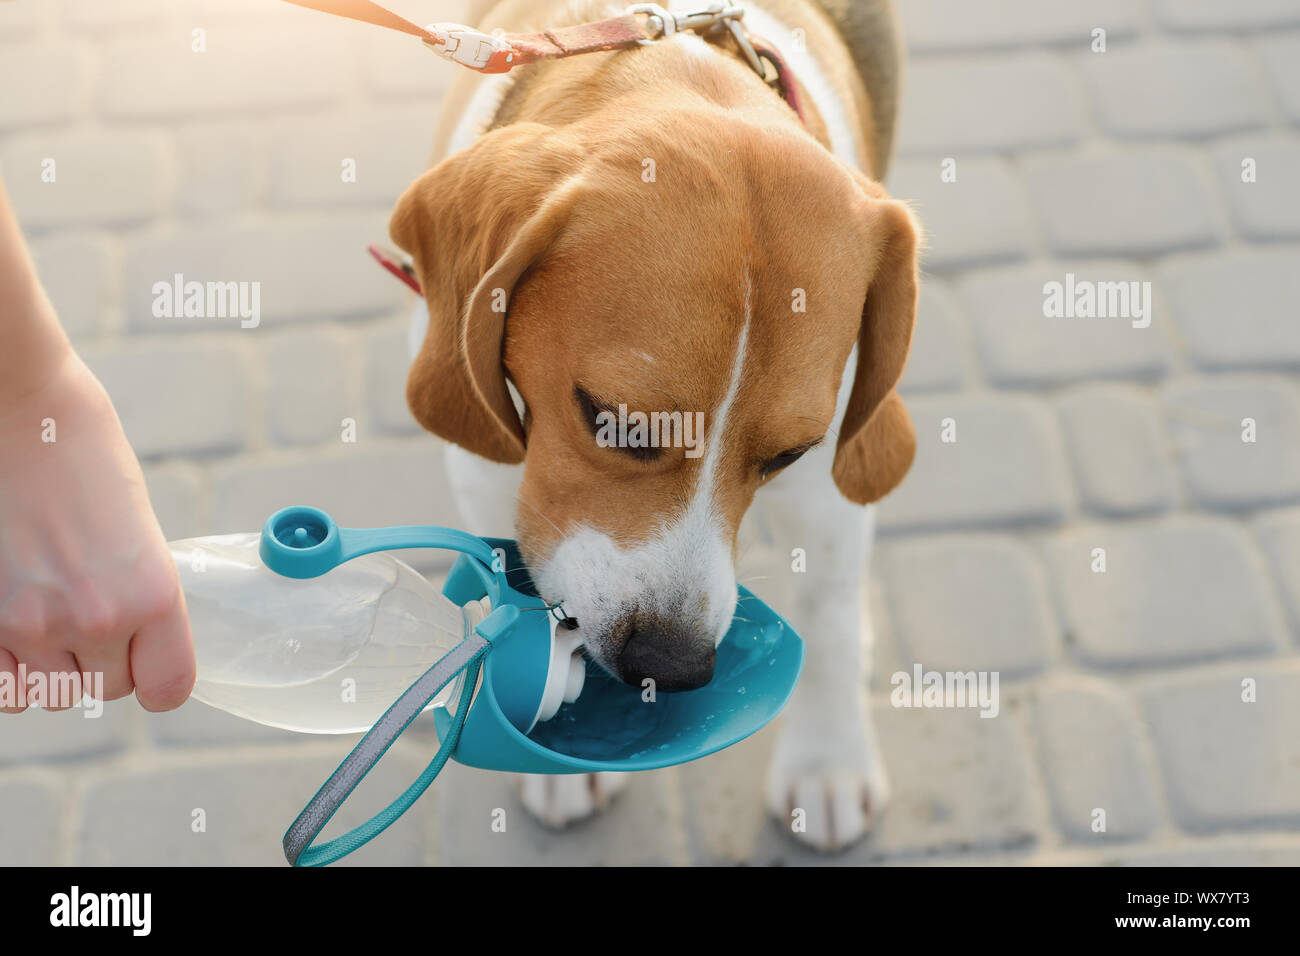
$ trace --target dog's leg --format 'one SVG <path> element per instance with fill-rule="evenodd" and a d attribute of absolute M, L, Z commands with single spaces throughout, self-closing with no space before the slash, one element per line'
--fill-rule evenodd
<path fill-rule="evenodd" d="M 444 450 L 447 474 L 467 531 L 476 535 L 502 536 L 509 533 L 508 516 L 514 515 L 523 467 L 493 463 L 456 446 L 449 446 Z M 605 806 L 626 785 L 626 773 L 601 773 L 597 774 L 548 775 L 522 774 L 517 779 L 521 802 L 539 821 L 549 826 L 561 827 L 591 815 Z"/>
<path fill-rule="evenodd" d="M 858 506 L 841 497 L 830 476 L 831 449 L 820 449 L 763 490 L 756 500 L 761 536 L 773 550 L 773 576 L 790 581 L 783 610 L 807 643 L 804 671 L 783 717 L 783 723 L 768 770 L 766 796 L 770 812 L 800 840 L 824 851 L 844 847 L 863 836 L 888 799 L 889 786 L 867 700 L 873 634 L 867 607 L 867 575 L 874 533 L 875 508 Z M 807 570 L 801 570 L 796 549 L 801 549 Z M 755 585 L 757 593 L 764 594 L 764 585 Z"/>
<path fill-rule="evenodd" d="M 561 828 L 590 816 L 605 807 L 626 786 L 628 774 L 617 772 L 603 772 L 590 774 L 519 774 L 516 779 L 521 801 L 525 807 L 535 818 L 548 827 Z"/>

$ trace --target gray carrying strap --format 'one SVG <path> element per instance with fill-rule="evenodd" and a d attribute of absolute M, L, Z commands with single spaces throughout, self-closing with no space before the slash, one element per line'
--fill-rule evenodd
<path fill-rule="evenodd" d="M 356 849 L 396 820 L 427 787 L 448 757 L 455 744 L 455 737 L 444 741 L 435 760 L 414 784 L 390 806 L 363 825 L 322 846 L 310 847 L 311 843 L 358 784 L 411 722 L 458 673 L 476 663 L 491 644 L 474 631 L 469 636 L 436 663 L 402 694 L 341 763 L 296 819 L 283 838 L 283 852 L 291 865 L 328 863 Z M 456 713 L 462 721 L 473 691 L 470 685 L 462 694 Z M 478 670 L 476 666 L 467 677 L 471 684 Z"/>

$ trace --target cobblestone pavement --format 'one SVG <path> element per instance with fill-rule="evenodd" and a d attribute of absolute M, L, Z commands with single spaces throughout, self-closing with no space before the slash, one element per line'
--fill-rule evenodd
<path fill-rule="evenodd" d="M 879 641 L 873 703 L 894 783 L 895 799 L 870 839 L 829 859 L 806 853 L 763 815 L 759 791 L 771 730 L 705 762 L 639 776 L 606 815 L 557 835 L 526 818 L 506 777 L 456 767 L 391 831 L 349 859 L 359 863 L 1300 863 L 1300 164 L 1300 5 L 1293 0 L 900 1 L 912 53 L 892 193 L 913 200 L 930 236 L 916 346 L 904 383 L 921 442 L 914 474 L 885 504 L 874 584 Z M 262 0 L 22 0 L 0 6 L 0 165 L 62 318 L 117 403 L 169 537 L 254 528 L 276 507 L 301 500 L 330 509 L 343 524 L 454 523 L 435 443 L 416 429 L 402 404 L 406 333 L 399 286 L 363 255 L 364 243 L 384 237 L 390 202 L 420 169 L 448 68 L 399 37 Z M 269 731 L 193 704 L 161 717 L 120 702 L 95 721 L 73 712 L 0 719 L 0 863 L 278 863 L 281 831 L 352 742 Z M 151 284 L 174 273 L 260 280 L 264 313 L 260 328 L 153 318 Z M 998 670 L 1002 712 L 893 709 L 888 676 L 916 662 L 935 670 Z M 1152 282 L 1152 322 L 1043 318 L 1043 284 L 1080 280 Z M 403 739 L 343 817 L 353 823 L 413 779 L 431 751 L 427 731 Z M 406 0 L 415 20 L 456 19 L 452 4 Z M 44 158 L 57 159 L 57 187 L 40 180 Z M 495 807 L 507 809 L 507 833 L 489 832 Z M 339 441 L 343 418 L 357 422 L 357 442 Z M 341 182 L 340 164 L 355 159 L 356 182 Z M 206 53 L 192 53 L 195 27 L 205 29 Z M 1094 548 L 1105 548 L 1107 573 L 1094 573 Z M 1094 28 L 1105 29 L 1106 52 L 1093 52 Z"/>

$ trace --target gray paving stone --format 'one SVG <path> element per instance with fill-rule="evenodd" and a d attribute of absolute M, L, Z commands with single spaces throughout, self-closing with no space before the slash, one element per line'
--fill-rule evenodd
<path fill-rule="evenodd" d="M 1270 102 L 1251 61 L 1241 48 L 1226 40 L 1206 40 L 1175 44 L 1151 44 L 1107 51 L 1104 55 L 1081 54 L 1076 58 L 1104 132 L 1126 139 L 1211 136 L 1261 126 L 1269 120 Z"/>
<path fill-rule="evenodd" d="M 301 25 L 304 21 L 302 13 L 278 4 L 269 7 L 258 0 L 182 0 L 182 5 L 188 14 L 195 17 L 211 18 L 226 28 L 234 28 L 246 24 L 247 20 L 254 19 L 262 23 L 272 23 L 290 28 L 295 24 Z M 462 0 L 454 0 L 448 7 L 458 11 L 465 8 Z M 345 26 L 342 36 L 349 36 Z M 146 5 L 152 0 L 143 0 Z"/>
<path fill-rule="evenodd" d="M 409 410 L 405 398 L 405 382 L 410 363 L 408 341 L 408 320 L 403 317 L 393 321 L 385 321 L 366 331 L 363 338 L 365 354 L 363 372 L 363 387 L 368 415 L 377 427 L 386 433 L 405 434 L 421 434 L 421 429 Z"/>
<path fill-rule="evenodd" d="M 926 670 L 999 672 L 1001 681 L 1039 672 L 1047 665 L 1059 637 L 1048 593 L 1032 552 L 1012 537 L 979 536 L 932 537 L 889 544 L 881 566 L 886 582 L 886 593 L 897 629 L 903 670 L 909 673 L 917 662 Z"/>
<path fill-rule="evenodd" d="M 121 343 L 83 353 L 87 363 L 107 389 L 135 453 L 141 457 L 187 454 L 201 455 L 236 450 L 245 446 L 249 424 L 249 354 L 236 343 L 200 339 L 171 343 Z"/>
<path fill-rule="evenodd" d="M 1212 153 L 1220 188 L 1229 204 L 1236 228 L 1248 239 L 1265 241 L 1300 238 L 1300 188 L 1292 171 L 1300 167 L 1300 140 L 1275 135 L 1232 138 L 1217 145 Z M 1254 160 L 1254 182 L 1243 181 L 1243 161 Z"/>
<path fill-rule="evenodd" d="M 25 231 L 93 225 L 119 225 L 146 222 L 162 212 L 170 194 L 174 161 L 165 136 L 152 132 L 111 130 L 98 132 L 60 130 L 7 138 L 0 150 L 0 166 L 5 170 L 5 183 L 16 214 Z M 45 181 L 49 172 L 54 174 L 54 181 Z M 113 183 L 113 188 L 103 188 L 106 182 Z"/>
<path fill-rule="evenodd" d="M 386 238 L 388 212 L 351 211 L 217 223 L 201 229 L 151 231 L 128 241 L 125 270 L 125 319 L 130 330 L 188 333 L 219 331 L 253 338 L 266 326 L 285 320 L 309 320 L 377 315 L 390 310 L 402 299 L 402 286 L 375 264 L 365 251 L 367 243 Z M 153 313 L 155 283 L 173 282 L 176 274 L 184 275 L 185 281 L 257 283 L 260 311 L 257 328 L 243 326 L 243 317 L 156 317 Z"/>
<path fill-rule="evenodd" d="M 1217 241 L 1221 230 L 1211 211 L 1213 207 L 1208 184 L 1192 153 L 1186 148 L 1153 145 L 1135 149 L 1026 157 L 1022 165 L 1024 181 L 1042 223 L 1049 248 L 1058 255 L 1141 256 L 1208 245 Z"/>
<path fill-rule="evenodd" d="M 1300 124 L 1300 34 L 1292 32 L 1260 40 L 1256 47 L 1269 74 L 1274 90 L 1286 113 L 1293 123 Z"/>
<path fill-rule="evenodd" d="M 262 136 L 245 122 L 231 121 L 210 121 L 192 124 L 176 132 L 178 182 L 177 205 L 184 214 L 194 216 L 226 216 L 248 209 L 260 201 L 267 146 Z"/>
<path fill-rule="evenodd" d="M 1023 188 L 1004 160 L 990 157 L 956 157 L 956 182 L 942 182 L 940 160 L 897 162 L 891 169 L 889 187 L 891 194 L 908 199 L 923 224 L 928 240 L 922 256 L 924 269 L 937 271 L 1024 258 L 1030 241 L 1031 219 Z"/>
<path fill-rule="evenodd" d="M 1300 402 L 1295 388 L 1289 382 L 1267 379 L 1251 380 L 1229 379 L 1171 385 L 1163 392 L 1163 407 L 1167 428 L 1190 500 L 1201 508 L 1246 509 L 1286 503 L 1300 498 Z M 1249 418 L 1255 420 L 1255 442 L 1243 441 L 1243 420 Z"/>
<path fill-rule="evenodd" d="M 214 469 L 213 534 L 258 529 L 269 515 L 290 503 L 308 503 L 328 511 L 341 526 L 364 527 L 420 523 L 456 525 L 456 510 L 447 487 L 438 443 L 431 437 L 400 441 L 369 439 L 359 427 L 357 445 L 342 445 L 340 452 L 323 452 L 255 466 L 236 462 Z M 512 516 L 503 516 L 508 526 Z"/>
<path fill-rule="evenodd" d="M 1145 391 L 1130 386 L 1105 384 L 1082 387 L 1064 395 L 1058 402 L 1063 431 L 1083 507 L 1090 511 L 1109 516 L 1123 516 L 1166 510 L 1175 504 L 1176 484 L 1172 458 L 1161 429 L 1161 423 Z"/>
<path fill-rule="evenodd" d="M 113 772 L 88 782 L 81 806 L 74 853 L 77 865 L 286 865 L 280 844 L 285 830 L 356 741 L 348 736 L 317 748 L 316 756 L 271 754 L 197 763 L 179 756 L 157 758 L 148 769 Z M 388 804 L 417 777 L 426 762 L 396 747 L 385 756 L 342 807 L 321 836 L 326 841 L 359 824 Z M 336 865 L 416 865 L 428 862 L 426 850 L 432 808 L 427 796 L 376 839 Z M 204 810 L 207 830 L 195 833 L 195 810 Z"/>
<path fill-rule="evenodd" d="M 677 794 L 676 769 L 636 773 L 604 812 L 561 830 L 551 830 L 537 822 L 519 802 L 513 775 L 448 764 L 436 785 L 440 791 L 436 806 L 438 863 L 443 866 L 498 865 L 594 866 L 599 865 L 680 865 L 690 861 L 681 822 L 681 800 Z M 504 810 L 505 832 L 493 832 L 494 810 Z"/>
<path fill-rule="evenodd" d="M 164 464 L 145 467 L 144 472 L 150 503 L 166 538 L 172 540 L 196 536 L 205 524 L 201 508 L 202 482 L 200 470 L 191 464 L 174 461 Z"/>
<path fill-rule="evenodd" d="M 922 285 L 912 343 L 900 388 L 904 392 L 937 391 L 959 389 L 967 379 L 965 356 L 967 351 L 968 333 L 955 296 L 949 287 L 938 279 L 928 279 Z"/>
<path fill-rule="evenodd" d="M 117 275 L 117 246 L 113 240 L 102 232 L 59 234 L 31 243 L 31 251 L 44 287 L 57 311 L 61 323 L 76 347 L 87 344 L 103 331 L 108 315 L 120 298 Z"/>
<path fill-rule="evenodd" d="M 875 640 L 869 660 L 870 676 L 869 688 L 874 693 L 887 692 L 892 689 L 891 680 L 894 674 L 904 669 L 902 654 L 900 650 L 901 640 L 891 612 L 883 578 L 879 573 L 879 558 L 872 566 L 878 570 L 872 576 L 868 612 Z"/>
<path fill-rule="evenodd" d="M 192 697 L 178 709 L 164 713 L 145 713 L 143 720 L 151 739 L 161 746 L 183 748 L 194 748 L 251 744 L 305 745 L 319 740 L 319 736 L 300 734 L 266 726 L 225 713 Z"/>
<path fill-rule="evenodd" d="M 1000 396 L 910 399 L 908 405 L 918 438 L 917 458 L 906 480 L 887 497 L 878 517 L 881 530 L 947 529 L 996 524 L 1019 524 L 1063 521 L 1071 497 L 1064 464 L 1064 453 L 1054 420 L 1039 403 L 1021 398 Z M 957 441 L 948 443 L 942 441 L 946 418 L 954 421 Z"/>
<path fill-rule="evenodd" d="M 291 331 L 267 341 L 264 351 L 264 372 L 267 383 L 266 420 L 272 441 L 279 446 L 337 441 L 343 431 L 343 420 L 364 421 L 363 409 L 351 394 L 354 390 L 347 361 L 351 348 L 351 342 L 337 329 L 314 328 L 309 331 Z"/>
<path fill-rule="evenodd" d="M 1220 845 L 1217 840 L 1209 845 L 1182 846 L 1163 850 L 1133 848 L 1120 851 L 1104 860 L 1103 865 L 1144 867 L 1300 867 L 1300 844 L 1292 834 L 1273 834 L 1266 838 L 1240 842 L 1232 845 Z"/>
<path fill-rule="evenodd" d="M 1068 635 L 1083 662 L 1099 667 L 1164 666 L 1215 657 L 1272 653 L 1284 643 L 1284 627 L 1266 586 L 1262 563 L 1239 526 L 1223 520 L 1183 516 L 1160 523 L 1077 526 L 1048 542 L 1047 549 Z M 1093 572 L 1094 550 L 1105 548 L 1106 572 Z"/>
<path fill-rule="evenodd" d="M 5 17 L 0 17 L 0 36 L 7 40 L 28 35 L 34 31 L 43 20 L 45 15 L 45 8 L 32 4 L 14 4 L 5 10 Z"/>
<path fill-rule="evenodd" d="M 133 698 L 105 703 L 99 717 L 89 716 L 93 711 L 76 708 L 55 712 L 31 709 L 17 715 L 0 715 L 0 766 L 35 763 L 83 760 L 120 751 L 128 745 L 131 729 L 131 711 L 139 707 Z"/>
<path fill-rule="evenodd" d="M 1083 124 L 1083 101 L 1067 69 L 1060 59 L 1037 52 L 986 57 L 919 59 L 910 66 L 901 104 L 898 149 L 902 155 L 964 156 L 982 150 L 1011 150 L 1071 144 L 1079 138 Z M 999 104 L 997 110 L 988 110 L 989 103 Z"/>
<path fill-rule="evenodd" d="M 893 789 L 891 801 L 865 839 L 838 854 L 826 855 L 807 848 L 769 816 L 760 823 L 754 797 L 762 783 L 766 751 L 774 737 L 767 731 L 743 745 L 749 753 L 729 752 L 728 781 L 696 779 L 687 789 L 691 820 L 717 827 L 730 817 L 737 820 L 735 843 L 717 834 L 701 862 L 740 861 L 761 865 L 856 866 L 884 862 L 921 863 L 950 854 L 1026 851 L 1034 846 L 1046 827 L 1025 759 L 1027 749 L 1010 715 L 1022 705 L 1004 691 L 1002 715 L 986 720 L 970 709 L 907 709 L 890 707 L 885 695 L 872 707 Z"/>
<path fill-rule="evenodd" d="M 1142 838 L 1159 826 L 1162 814 L 1147 760 L 1141 748 L 1139 722 L 1132 706 L 1106 683 L 1093 680 L 1055 680 L 1036 692 L 1033 725 L 1039 736 L 1039 748 L 1057 826 L 1073 841 L 1088 843 Z M 1104 810 L 1104 831 L 1094 831 L 1096 809 Z"/>
<path fill-rule="evenodd" d="M 360 47 L 361 75 L 367 92 L 371 97 L 390 103 L 402 98 L 421 103 L 438 103 L 446 93 L 455 75 L 452 70 L 428 70 L 427 51 L 419 44 L 394 43 L 392 37 L 377 32 L 355 40 Z M 466 22 L 466 17 L 457 18 L 455 13 L 458 3 L 439 8 L 439 15 L 447 15 L 449 22 Z"/>
<path fill-rule="evenodd" d="M 903 709 L 881 704 L 874 710 L 893 787 L 892 802 L 883 815 L 877 831 L 867 839 L 864 851 L 888 856 L 917 855 L 961 848 L 965 851 L 1026 848 L 1038 841 L 1046 826 L 1034 795 L 1025 757 L 1027 750 L 1013 719 L 1017 706 L 1003 688 L 1001 714 L 990 720 L 969 709 Z"/>
<path fill-rule="evenodd" d="M 1259 30 L 1264 28 L 1300 24 L 1300 10 L 1289 0 L 1248 0 L 1227 4 L 1211 0 L 1152 0 L 1153 10 L 1160 25 L 1175 31 L 1213 31 Z"/>
<path fill-rule="evenodd" d="M 1271 563 L 1273 578 L 1277 583 L 1289 612 L 1293 633 L 1300 641 L 1300 509 L 1265 514 L 1256 522 L 1255 529 L 1263 551 Z"/>
<path fill-rule="evenodd" d="M 1300 819 L 1300 720 L 1300 672 L 1295 664 L 1240 663 L 1216 668 L 1212 673 L 1153 679 L 1143 691 L 1143 699 L 1166 784 L 1172 812 L 1179 825 L 1193 832 L 1231 827 L 1278 825 L 1294 827 Z M 1243 702 L 1243 680 L 1255 680 L 1256 702 Z"/>
<path fill-rule="evenodd" d="M 0 866 L 50 866 L 58 863 L 59 815 L 65 796 L 47 783 L 18 778 L 0 781 Z"/>
<path fill-rule="evenodd" d="M 59 16 L 69 29 L 76 31 L 95 31 L 100 32 L 137 26 L 159 18 L 159 8 L 150 0 L 118 0 L 111 4 L 86 3 L 79 0 L 64 0 L 57 4 Z M 181 0 L 175 7 L 185 6 L 185 0 Z"/>
<path fill-rule="evenodd" d="M 1112 377 L 1156 378 L 1166 373 L 1170 363 L 1169 349 L 1155 313 L 1161 312 L 1158 292 L 1141 296 L 1148 309 L 1145 318 L 1045 317 L 1045 285 L 1051 281 L 1065 286 L 1070 273 L 1080 282 L 1129 284 L 1150 281 L 1145 271 L 1130 262 L 1105 262 L 1071 265 L 1045 262 L 994 270 L 982 270 L 959 283 L 959 293 L 969 313 L 979 355 L 990 379 L 999 386 L 1050 386 L 1089 378 Z M 1138 299 L 1131 299 L 1129 309 L 1135 309 Z"/>
<path fill-rule="evenodd" d="M 780 729 L 779 721 L 734 746 L 702 760 L 679 766 L 678 773 L 683 796 L 684 818 L 693 865 L 736 865 L 763 859 L 758 853 L 772 854 L 783 861 L 787 855 L 798 857 L 802 852 L 792 839 L 783 839 L 776 825 L 768 816 L 763 798 L 766 766 Z"/>
<path fill-rule="evenodd" d="M 1048 43 L 1089 48 L 1092 29 L 1102 24 L 1107 31 L 1108 39 L 1130 36 L 1142 26 L 1142 11 L 1139 5 L 1123 0 L 1096 0 L 1084 6 L 1068 0 L 1000 0 L 993 9 L 963 0 L 907 0 L 897 6 L 904 29 L 904 36 L 911 50 L 918 52 L 980 48 L 1000 48 L 1037 43 Z"/>
<path fill-rule="evenodd" d="M 371 108 L 357 115 L 342 115 L 327 125 L 312 117 L 278 124 L 270 140 L 269 194 L 273 203 L 282 206 L 308 205 L 313 207 L 367 204 L 391 207 L 404 189 L 428 167 L 429 134 L 426 124 L 412 123 L 409 109 L 392 106 Z M 350 161 L 347 178 L 344 174 L 344 160 Z"/>
<path fill-rule="evenodd" d="M 99 47 L 104 61 L 115 67 L 102 73 L 97 90 L 101 113 L 120 121 L 162 120 L 239 112 L 250 113 L 319 106 L 340 100 L 345 90 L 345 72 L 338 65 L 349 61 L 347 39 L 356 35 L 338 31 L 333 23 L 302 19 L 292 23 L 261 24 L 256 31 L 242 30 L 237 42 L 217 42 L 229 38 L 237 27 L 210 28 L 207 52 L 197 54 L 191 50 L 190 28 L 164 34 L 158 30 L 125 31 L 109 38 Z M 286 82 L 282 72 L 284 50 L 295 50 L 294 82 Z"/>
<path fill-rule="evenodd" d="M 1294 320 L 1300 305 L 1300 278 L 1295 267 L 1300 251 L 1289 247 L 1217 254 L 1201 254 L 1171 259 L 1159 270 L 1159 287 L 1168 296 L 1169 308 L 1194 362 L 1203 369 L 1215 371 L 1236 368 L 1293 368 L 1300 364 L 1300 324 Z"/>

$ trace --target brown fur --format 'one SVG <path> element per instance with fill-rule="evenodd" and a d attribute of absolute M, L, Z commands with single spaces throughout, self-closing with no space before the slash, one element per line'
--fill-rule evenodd
<path fill-rule="evenodd" d="M 833 475 L 844 495 L 857 502 L 876 501 L 903 479 L 916 443 L 906 411 L 894 390 L 906 359 L 916 305 L 916 233 L 909 213 L 870 179 L 847 168 L 826 151 L 824 129 L 804 130 L 792 112 L 735 57 L 701 57 L 670 43 L 620 53 L 579 57 L 541 67 L 513 103 L 510 121 L 428 171 L 403 195 L 392 218 L 391 235 L 414 259 L 429 305 L 430 328 L 408 379 L 408 404 L 425 428 L 494 461 L 526 463 L 517 529 L 527 559 L 545 554 L 565 530 L 583 521 L 631 543 L 650 534 L 688 499 L 701 463 L 672 448 L 650 463 L 596 445 L 572 398 L 575 383 L 609 403 L 640 409 L 714 412 L 723 397 L 745 313 L 745 274 L 753 276 L 749 346 L 741 388 L 729 419 L 715 502 L 733 533 L 761 482 L 758 463 L 831 431 L 837 387 L 852 346 L 860 347 L 850 403 L 839 430 Z M 507 374 L 528 405 L 527 421 L 520 423 L 506 389 Z M 795 288 L 807 291 L 807 313 L 791 310 Z M 656 161 L 657 181 L 642 181 L 644 158 Z M 830 27 L 823 21 L 810 34 L 825 43 Z M 538 15 L 509 27 L 537 26 Z M 508 297 L 508 314 L 492 309 Z M 868 101 L 859 83 L 855 103 Z"/>

